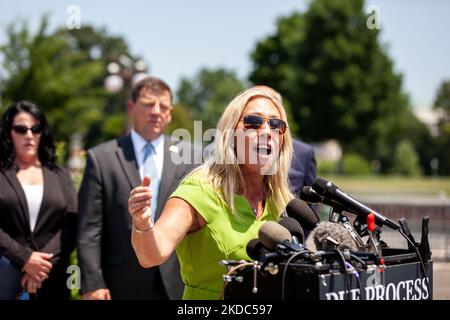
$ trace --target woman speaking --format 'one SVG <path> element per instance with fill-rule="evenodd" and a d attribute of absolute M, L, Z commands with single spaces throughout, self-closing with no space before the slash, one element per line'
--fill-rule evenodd
<path fill-rule="evenodd" d="M 152 196 L 149 177 L 144 178 L 143 183 L 131 191 L 128 209 L 133 221 L 132 244 L 142 267 L 150 267 L 163 263 L 175 249 L 180 262 L 181 274 L 185 287 L 183 299 L 219 299 L 223 284 L 222 275 L 227 273 L 227 268 L 219 264 L 220 259 L 233 260 L 249 259 L 245 249 L 248 241 L 257 237 L 260 226 L 267 220 L 277 221 L 286 204 L 293 198 L 288 185 L 288 172 L 290 165 L 292 150 L 292 142 L 284 108 L 277 99 L 258 89 L 249 89 L 241 93 L 230 102 L 218 123 L 212 156 L 202 165 L 198 167 L 187 176 L 168 200 L 162 214 L 155 224 L 151 218 L 150 201 Z"/>

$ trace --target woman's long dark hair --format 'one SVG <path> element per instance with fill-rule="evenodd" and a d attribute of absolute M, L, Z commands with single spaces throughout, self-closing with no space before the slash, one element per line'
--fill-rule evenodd
<path fill-rule="evenodd" d="M 43 129 L 40 140 L 38 150 L 38 157 L 42 165 L 52 168 L 54 168 L 56 159 L 55 152 L 55 148 L 53 140 L 53 136 L 45 116 L 34 103 L 27 101 L 19 101 L 12 104 L 4 113 L 1 120 L 0 129 L 0 169 L 7 169 L 12 166 L 14 159 L 14 147 L 11 136 L 11 130 L 14 118 L 18 113 L 25 112 L 31 114 L 39 123 Z"/>

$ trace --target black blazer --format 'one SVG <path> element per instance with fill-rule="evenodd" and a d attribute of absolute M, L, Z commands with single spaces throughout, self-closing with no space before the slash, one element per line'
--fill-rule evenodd
<path fill-rule="evenodd" d="M 76 232 L 77 200 L 75 188 L 67 171 L 58 166 L 53 169 L 43 166 L 44 184 L 44 190 L 42 202 L 34 230 L 31 233 L 28 209 L 25 194 L 16 175 L 16 169 L 14 166 L 7 170 L 0 169 L 0 255 L 9 259 L 15 267 L 21 270 L 34 250 L 54 254 L 52 261 L 53 267 L 48 279 L 44 281 L 42 289 L 38 291 L 38 297 L 50 295 L 56 298 L 68 297 L 70 293 L 66 286 L 66 269 L 69 263 L 70 255 L 75 246 Z"/>
<path fill-rule="evenodd" d="M 178 261 L 174 252 L 168 261 L 158 267 L 146 269 L 140 266 L 131 243 L 131 218 L 128 212 L 128 200 L 130 191 L 141 183 L 131 137 L 129 135 L 115 140 L 106 142 L 89 150 L 82 184 L 79 193 L 80 214 L 78 231 L 78 258 L 82 276 L 81 279 L 82 291 L 87 292 L 102 288 L 108 288 L 113 299 L 153 299 L 154 272 L 159 269 L 166 291 L 170 299 L 180 299 L 183 292 L 183 286 L 180 275 Z M 156 220 L 160 215 L 166 201 L 178 185 L 180 181 L 194 166 L 190 164 L 176 164 L 171 161 L 171 153 L 185 150 L 177 147 L 165 136 L 164 151 L 164 160 L 156 213 Z"/>
<path fill-rule="evenodd" d="M 297 198 L 299 197 L 301 190 L 303 186 L 312 186 L 316 178 L 316 162 L 314 150 L 311 146 L 305 143 L 295 139 L 293 139 L 293 156 L 289 173 L 289 181 L 291 186 L 291 190 Z"/>

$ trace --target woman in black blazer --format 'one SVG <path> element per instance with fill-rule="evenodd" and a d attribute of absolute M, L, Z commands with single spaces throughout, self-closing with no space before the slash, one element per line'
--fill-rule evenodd
<path fill-rule="evenodd" d="M 77 195 L 68 172 L 55 164 L 55 149 L 52 135 L 44 115 L 32 102 L 20 101 L 9 107 L 3 115 L 0 130 L 0 279 L 0 299 L 16 299 L 23 289 L 36 299 L 70 299 L 70 291 L 66 283 L 68 278 L 67 269 L 69 265 L 70 255 L 75 245 L 76 229 Z"/>

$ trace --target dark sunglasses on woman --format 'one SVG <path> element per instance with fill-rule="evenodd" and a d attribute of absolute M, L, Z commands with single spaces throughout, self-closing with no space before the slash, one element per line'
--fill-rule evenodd
<path fill-rule="evenodd" d="M 281 133 L 284 134 L 286 130 L 287 126 L 286 122 L 280 119 L 274 118 L 265 117 L 258 115 L 246 115 L 243 119 L 244 127 L 247 129 L 259 129 L 267 120 L 271 130 L 277 130 Z"/>
<path fill-rule="evenodd" d="M 28 127 L 24 125 L 13 125 L 12 128 L 17 134 L 25 135 L 28 131 L 29 129 L 35 135 L 42 133 L 43 129 L 41 125 L 33 125 L 32 127 Z"/>

